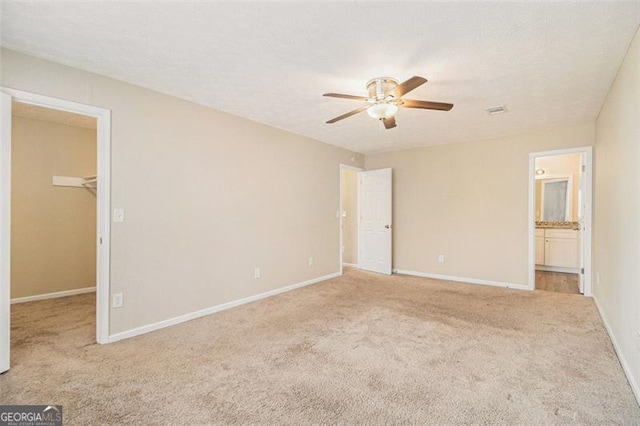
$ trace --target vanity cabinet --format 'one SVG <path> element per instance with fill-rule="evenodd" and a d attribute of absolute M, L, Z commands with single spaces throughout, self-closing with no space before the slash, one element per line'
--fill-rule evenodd
<path fill-rule="evenodd" d="M 535 229 L 535 265 L 544 265 L 545 259 L 544 260 L 545 250 L 545 242 L 544 229 Z"/>
<path fill-rule="evenodd" d="M 536 264 L 543 266 L 570 268 L 579 268 L 579 231 L 568 229 L 536 229 Z"/>

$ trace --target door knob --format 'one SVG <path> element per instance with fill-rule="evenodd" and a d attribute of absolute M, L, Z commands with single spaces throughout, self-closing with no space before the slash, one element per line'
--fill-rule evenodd
<path fill-rule="evenodd" d="M 387 229 L 390 229 L 390 225 L 385 225 L 386 230 Z"/>

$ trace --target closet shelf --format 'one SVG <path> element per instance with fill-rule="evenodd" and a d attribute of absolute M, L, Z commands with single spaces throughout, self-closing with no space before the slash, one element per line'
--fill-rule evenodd
<path fill-rule="evenodd" d="M 79 177 L 59 176 L 52 176 L 52 185 L 55 186 L 73 187 L 88 188 L 97 189 L 97 176 L 92 176 Z"/>

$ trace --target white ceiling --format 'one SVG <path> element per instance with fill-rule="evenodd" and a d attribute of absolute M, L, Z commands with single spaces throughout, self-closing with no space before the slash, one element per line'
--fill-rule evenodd
<path fill-rule="evenodd" d="M 561 125 L 594 120 L 640 22 L 640 2 L 432 3 L 136 3 L 120 2 L 98 3 L 2 3 L 2 42 L 4 46 L 156 90 L 289 131 L 364 153 L 506 136 Z M 402 109 L 397 116 L 398 128 L 387 130 L 364 113 L 329 126 L 324 121 L 360 106 L 359 102 L 321 97 L 327 91 L 366 95 L 365 81 L 378 76 L 392 76 L 402 81 L 416 74 L 430 81 L 405 97 L 455 103 L 451 112 Z M 483 108 L 505 103 L 510 112 L 490 117 Z"/>
<path fill-rule="evenodd" d="M 97 120 L 92 117 L 73 113 L 49 108 L 42 107 L 21 102 L 12 102 L 12 115 L 25 118 L 44 121 L 61 124 L 69 126 L 97 130 Z"/>

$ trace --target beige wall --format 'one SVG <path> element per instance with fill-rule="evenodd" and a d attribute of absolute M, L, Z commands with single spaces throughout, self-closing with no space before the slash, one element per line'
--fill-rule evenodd
<path fill-rule="evenodd" d="M 525 285 L 528 279 L 528 175 L 529 153 L 558 149 L 593 145 L 594 129 L 591 123 L 560 128 L 538 133 L 498 139 L 438 146 L 366 156 L 366 170 L 390 167 L 394 169 L 394 229 L 393 244 L 394 268 L 443 275 Z M 445 255 L 445 262 L 440 264 L 437 260 L 439 254 Z"/>
<path fill-rule="evenodd" d="M 136 86 L 11 51 L 2 50 L 2 85 L 107 108 L 112 111 L 112 208 L 125 208 L 126 223 L 112 223 L 111 272 L 111 292 L 124 292 L 124 307 L 111 310 L 110 333 L 117 333 L 260 293 L 337 272 L 339 265 L 339 164 L 362 165 L 362 157 L 358 154 Z M 262 279 L 254 279 L 254 267 L 262 267 Z M 314 266 L 308 267 L 308 256 L 314 257 Z M 356 154 L 356 163 L 349 161 Z"/>
<path fill-rule="evenodd" d="M 536 179 L 536 199 L 535 220 L 540 220 L 541 210 L 541 184 L 543 179 L 549 176 L 572 176 L 572 197 L 571 216 L 570 220 L 574 221 L 578 221 L 579 213 L 579 194 L 581 167 L 581 154 L 568 154 L 564 155 L 560 155 L 536 158 L 535 169 L 543 168 L 546 172 L 541 179 Z"/>
<path fill-rule="evenodd" d="M 604 103 L 596 122 L 595 176 L 594 249 L 594 296 L 617 344 L 635 384 L 636 392 L 640 381 L 640 280 L 639 262 L 640 256 L 639 240 L 640 196 L 640 35 L 637 33 L 616 79 Z"/>
<path fill-rule="evenodd" d="M 12 166 L 11 279 L 11 297 L 16 298 L 96 286 L 96 196 L 89 190 L 81 188 L 57 187 L 52 185 L 52 176 L 84 176 L 95 175 L 96 155 L 96 131 L 43 121 L 13 116 L 12 121 Z"/>
<path fill-rule="evenodd" d="M 357 216 L 357 186 L 358 174 L 355 170 L 344 169 L 342 172 L 342 199 L 343 221 L 343 263 L 358 264 Z"/>

